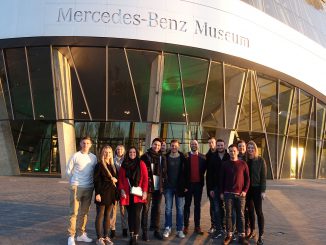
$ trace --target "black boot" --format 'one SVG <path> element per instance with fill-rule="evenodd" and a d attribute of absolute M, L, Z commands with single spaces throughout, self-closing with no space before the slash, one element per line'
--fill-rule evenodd
<path fill-rule="evenodd" d="M 123 235 L 122 233 L 123 237 L 127 237 L 127 229 L 123 229 Z"/>
<path fill-rule="evenodd" d="M 147 241 L 148 243 L 149 239 L 147 230 L 143 230 L 142 236 L 142 240 L 145 241 Z"/>
<path fill-rule="evenodd" d="M 133 245 L 133 242 L 134 232 L 130 232 L 130 236 L 129 245 Z"/>
<path fill-rule="evenodd" d="M 111 239 L 115 238 L 116 235 L 115 230 L 111 230 L 110 237 Z"/>

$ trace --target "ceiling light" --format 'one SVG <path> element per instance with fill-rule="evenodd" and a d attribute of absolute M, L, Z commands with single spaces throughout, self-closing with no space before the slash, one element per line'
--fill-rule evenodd
<path fill-rule="evenodd" d="M 129 115 L 131 113 L 129 112 L 131 111 L 127 110 L 123 112 L 125 113 L 123 114 Z"/>

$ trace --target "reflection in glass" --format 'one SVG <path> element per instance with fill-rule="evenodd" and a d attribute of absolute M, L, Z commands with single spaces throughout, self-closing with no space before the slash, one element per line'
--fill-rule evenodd
<path fill-rule="evenodd" d="M 302 91 L 300 91 L 300 112 L 299 119 L 300 117 L 299 124 L 299 136 L 302 137 L 307 137 L 308 129 L 308 123 L 310 119 L 311 110 L 312 102 L 312 97 L 307 95 L 307 94 Z"/>
<path fill-rule="evenodd" d="M 161 110 L 160 113 L 160 121 L 165 122 L 186 122 L 185 112 L 183 102 L 179 69 L 178 59 L 177 55 L 173 54 L 165 54 L 164 59 L 164 72 L 162 86 Z"/>
<path fill-rule="evenodd" d="M 205 91 L 208 69 L 209 62 L 206 60 L 184 56 L 180 56 L 181 69 L 185 99 L 187 114 L 188 112 L 188 122 L 200 122 Z"/>
<path fill-rule="evenodd" d="M 252 112 L 251 109 L 252 102 L 251 101 L 251 90 L 252 92 L 251 85 L 251 80 L 248 75 L 248 77 L 245 83 L 245 89 L 241 106 L 240 113 L 239 121 L 237 127 L 240 130 L 244 130 L 248 131 L 252 130 L 250 128 L 251 112 Z"/>
<path fill-rule="evenodd" d="M 10 104 L 9 93 L 7 87 L 7 82 L 6 77 L 4 64 L 3 63 L 2 52 L 0 52 L 0 95 L 0 120 L 7 119 L 8 119 L 8 113 L 11 117 L 11 108 Z"/>
<path fill-rule="evenodd" d="M 254 131 L 258 131 L 262 132 L 263 130 L 261 114 L 264 113 L 260 111 L 261 106 L 260 105 L 259 95 L 256 89 L 256 79 L 251 79 L 251 101 L 251 118 L 252 126 L 251 130 Z"/>
<path fill-rule="evenodd" d="M 303 155 L 303 148 L 299 147 L 297 147 L 297 139 L 293 137 L 288 137 L 286 146 L 284 148 L 284 160 L 282 165 L 280 166 L 282 167 L 281 172 L 281 178 L 287 179 L 292 178 L 296 178 L 297 176 L 297 166 L 298 156 L 300 160 L 301 159 Z"/>
<path fill-rule="evenodd" d="M 85 97 L 87 103 L 93 120 L 105 120 L 106 118 L 105 106 L 106 102 L 106 93 L 105 89 L 106 87 L 105 83 L 106 79 L 106 55 L 105 48 L 89 47 L 72 47 L 70 48 L 76 68 Z M 78 107 L 74 107 L 75 113 L 77 119 L 83 119 L 84 117 L 85 108 L 80 108 L 81 105 L 78 105 Z M 74 80 L 74 90 L 81 91 L 78 81 L 75 77 Z M 75 74 L 75 70 L 73 68 L 71 73 Z M 82 102 L 84 99 L 82 96 Z"/>
<path fill-rule="evenodd" d="M 30 68 L 31 85 L 33 93 L 33 97 L 35 113 L 35 117 L 40 120 L 49 119 L 56 119 L 54 99 L 53 85 L 52 76 L 51 64 L 50 51 L 49 47 L 32 47 L 28 49 L 29 68 Z"/>
<path fill-rule="evenodd" d="M 222 65 L 216 62 L 212 62 L 211 65 L 208 84 L 207 89 L 205 102 L 203 114 L 202 124 L 205 126 L 210 126 L 223 127 L 223 119 L 224 121 L 223 114 L 223 78 Z"/>
<path fill-rule="evenodd" d="M 24 48 L 18 48 L 14 49 L 5 49 L 5 55 L 7 63 L 7 71 L 9 82 L 9 87 L 11 94 L 12 104 L 13 106 L 15 119 L 33 119 L 33 112 L 32 105 L 31 96 L 28 77 L 27 66 Z"/>
<path fill-rule="evenodd" d="M 320 163 L 319 174 L 319 178 L 321 178 L 325 179 L 326 177 L 326 142 L 324 139 L 323 144 L 323 146 L 321 156 Z"/>
<path fill-rule="evenodd" d="M 13 135 L 14 143 L 16 147 L 19 166 L 21 172 L 31 172 L 54 173 L 60 173 L 59 154 L 57 150 L 57 136 L 55 123 L 50 123 L 42 121 L 11 121 L 11 127 Z"/>
<path fill-rule="evenodd" d="M 259 89 L 262 107 L 263 111 L 263 115 L 266 129 L 267 132 L 272 133 L 277 133 L 277 126 L 278 120 L 277 105 L 278 107 L 277 99 L 276 82 L 268 79 L 261 76 L 258 76 L 257 81 Z"/>
<path fill-rule="evenodd" d="M 134 121 L 138 121 L 140 120 L 135 97 L 131 81 L 126 59 L 123 49 L 109 49 L 109 71 L 108 102 L 108 114 L 109 120 Z"/>
<path fill-rule="evenodd" d="M 127 53 L 131 71 L 139 105 L 142 118 L 143 121 L 146 121 L 148 108 L 149 96 L 150 84 L 151 76 L 158 77 L 151 73 L 153 68 L 153 72 L 157 70 L 152 67 L 155 61 L 158 57 L 158 53 L 152 52 L 132 50 L 128 50 Z"/>
<path fill-rule="evenodd" d="M 240 100 L 240 92 L 243 86 L 245 79 L 245 71 L 241 69 L 226 65 L 225 66 L 225 93 L 227 96 L 225 99 L 226 113 L 225 118 L 226 116 L 226 128 L 230 129 L 234 129 L 235 127 L 235 122 Z"/>

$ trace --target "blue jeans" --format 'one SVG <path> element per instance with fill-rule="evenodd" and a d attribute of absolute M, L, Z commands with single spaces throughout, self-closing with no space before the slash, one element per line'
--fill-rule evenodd
<path fill-rule="evenodd" d="M 245 221 L 244 214 L 245 208 L 246 198 L 236 194 L 230 193 L 224 193 L 225 204 L 226 208 L 226 220 L 227 232 L 233 232 L 233 227 L 232 216 L 233 210 L 235 207 L 236 215 L 236 219 L 237 229 L 239 234 L 244 233 L 245 233 Z"/>
<path fill-rule="evenodd" d="M 177 231 L 182 231 L 183 229 L 183 210 L 185 202 L 185 198 L 183 197 L 178 197 L 176 194 L 176 188 L 166 188 L 164 192 L 165 198 L 165 227 L 167 227 L 171 228 L 172 226 L 172 218 L 173 202 L 173 198 L 175 198 L 176 208 L 176 225 Z"/>

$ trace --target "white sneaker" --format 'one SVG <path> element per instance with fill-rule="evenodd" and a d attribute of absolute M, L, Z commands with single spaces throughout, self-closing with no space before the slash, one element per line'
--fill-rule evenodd
<path fill-rule="evenodd" d="M 96 245 L 106 245 L 103 238 L 100 238 L 96 240 Z"/>
<path fill-rule="evenodd" d="M 166 238 L 168 238 L 171 232 L 171 228 L 167 227 L 166 227 L 163 233 L 163 237 Z"/>
<path fill-rule="evenodd" d="M 70 236 L 68 239 L 68 245 L 77 245 L 75 244 L 75 240 L 74 236 Z"/>
<path fill-rule="evenodd" d="M 108 237 L 106 237 L 102 240 L 104 240 L 105 245 L 113 245 L 114 244 L 110 238 Z"/>
<path fill-rule="evenodd" d="M 87 236 L 87 233 L 83 233 L 81 236 L 77 236 L 77 239 L 75 240 L 89 243 L 93 241 L 92 239 Z"/>
<path fill-rule="evenodd" d="M 181 231 L 177 231 L 177 236 L 180 238 L 185 238 L 185 235 L 182 230 Z"/>

